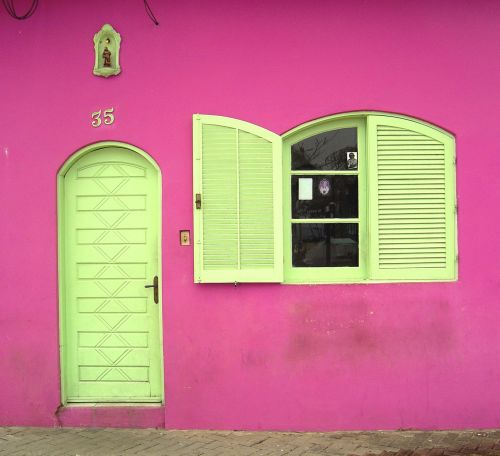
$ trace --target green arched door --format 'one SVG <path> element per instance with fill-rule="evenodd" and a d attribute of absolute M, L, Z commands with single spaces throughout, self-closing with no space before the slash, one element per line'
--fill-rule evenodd
<path fill-rule="evenodd" d="M 60 178 L 60 218 L 61 266 L 62 360 L 63 394 L 65 402 L 160 402 L 163 398 L 160 319 L 160 290 L 146 286 L 160 283 L 160 173 L 158 168 L 140 153 L 124 146 L 107 143 L 81 155 Z"/>

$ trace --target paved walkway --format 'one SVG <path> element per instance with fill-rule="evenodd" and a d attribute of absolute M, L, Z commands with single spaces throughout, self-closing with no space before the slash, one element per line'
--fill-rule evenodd
<path fill-rule="evenodd" d="M 239 432 L 203 431 L 179 431 L 123 429 L 31 428 L 9 427 L 0 429 L 0 455 L 77 456 L 149 455 L 154 456 L 265 456 L 277 455 L 298 456 L 366 456 L 370 455 L 397 456 L 480 456 L 489 455 L 500 456 L 500 431 L 434 432 L 349 432 L 315 433 Z"/>

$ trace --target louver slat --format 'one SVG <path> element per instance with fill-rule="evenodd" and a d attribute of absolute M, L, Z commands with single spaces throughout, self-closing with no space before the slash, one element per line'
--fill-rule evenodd
<path fill-rule="evenodd" d="M 272 143 L 264 139 L 240 130 L 238 135 L 240 194 L 239 218 L 240 222 L 240 269 L 273 269 L 275 260 L 274 255 L 273 206 L 273 164 Z"/>
<path fill-rule="evenodd" d="M 454 233 L 455 229 L 453 163 L 453 141 L 451 137 L 423 124 L 397 118 L 378 116 L 370 116 L 368 120 L 370 165 L 370 219 L 371 223 L 370 256 L 371 277 L 375 279 L 404 280 L 434 280 L 453 279 L 455 275 L 455 256 Z"/>
<path fill-rule="evenodd" d="M 194 117 L 194 193 L 201 193 L 202 207 L 194 210 L 195 230 L 195 282 L 282 282 L 282 261 L 281 178 L 281 170 L 279 153 L 281 140 L 277 135 L 248 123 L 222 117 L 201 115 Z"/>
<path fill-rule="evenodd" d="M 237 218 L 238 210 L 237 191 L 237 157 L 234 153 L 237 139 L 237 130 L 230 128 L 220 127 L 212 125 L 202 125 L 202 143 L 203 159 L 202 174 L 204 207 L 203 214 L 203 268 L 208 270 L 221 269 L 230 269 L 238 267 L 238 229 Z"/>

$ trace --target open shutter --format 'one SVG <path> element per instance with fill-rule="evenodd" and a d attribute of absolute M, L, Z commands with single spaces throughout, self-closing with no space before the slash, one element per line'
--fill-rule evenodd
<path fill-rule="evenodd" d="M 396 117 L 371 115 L 368 117 L 369 191 L 369 217 L 370 279 L 393 280 L 452 280 L 456 278 L 456 260 L 455 227 L 456 216 L 454 139 L 451 135 L 417 121 L 412 121 Z"/>
<path fill-rule="evenodd" d="M 216 116 L 194 115 L 194 210 L 195 282 L 283 282 L 281 188 L 281 137 L 262 128 L 239 120 Z"/>

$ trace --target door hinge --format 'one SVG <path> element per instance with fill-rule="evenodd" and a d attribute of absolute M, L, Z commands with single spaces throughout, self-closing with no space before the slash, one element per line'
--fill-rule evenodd
<path fill-rule="evenodd" d="M 200 193 L 196 193 L 195 198 L 195 205 L 196 209 L 201 209 L 201 195 Z"/>

